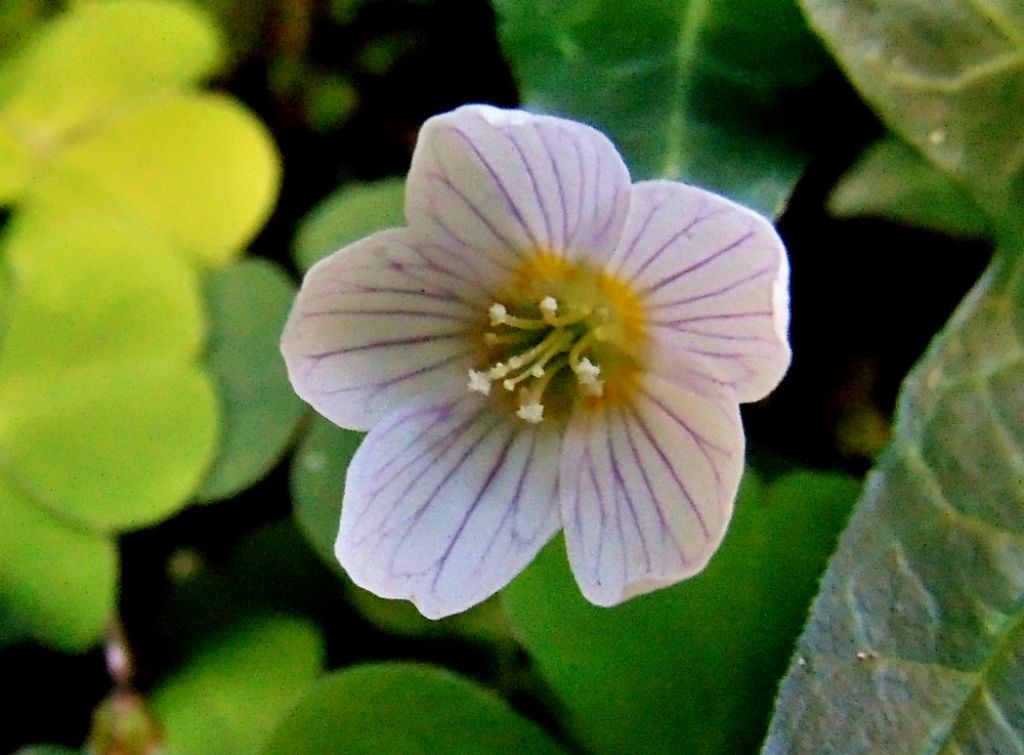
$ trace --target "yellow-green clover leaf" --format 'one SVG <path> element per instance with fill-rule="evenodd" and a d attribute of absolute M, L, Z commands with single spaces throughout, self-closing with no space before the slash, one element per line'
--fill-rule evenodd
<path fill-rule="evenodd" d="M 238 103 L 219 95 L 194 93 L 159 98 L 126 114 L 59 154 L 48 173 L 33 189 L 34 199 L 57 216 L 75 206 L 135 219 L 157 235 L 172 242 L 178 250 L 195 263 L 220 265 L 235 257 L 266 220 L 276 198 L 280 169 L 275 147 L 265 127 Z"/>
<path fill-rule="evenodd" d="M 116 591 L 117 557 L 115 546 L 107 537 L 75 527 L 41 508 L 0 475 L 0 608 L 14 613 L 25 628 L 38 638 L 67 651 L 85 650 L 99 639 L 113 611 Z"/>
<path fill-rule="evenodd" d="M 120 105 L 163 90 L 183 87 L 197 82 L 214 72 L 222 59 L 222 40 L 210 18 L 190 4 L 157 0 L 122 0 L 83 3 L 49 23 L 6 64 L 9 94 L 0 113 L 0 120 L 43 154 L 84 127 L 95 126 L 95 121 L 105 112 Z"/>
<path fill-rule="evenodd" d="M 211 381 L 197 363 L 205 332 L 196 273 L 158 239 L 110 217 L 76 215 L 53 225 L 30 213 L 17 219 L 5 247 L 13 277 L 5 339 L 0 356 L 0 469 L 42 505 L 101 530 L 133 528 L 161 519 L 182 506 L 201 480 L 215 450 L 217 407 Z"/>

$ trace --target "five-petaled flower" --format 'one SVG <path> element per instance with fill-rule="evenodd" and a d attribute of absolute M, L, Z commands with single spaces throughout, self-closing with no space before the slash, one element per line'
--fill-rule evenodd
<path fill-rule="evenodd" d="M 631 184 L 627 169 L 610 141 L 592 128 L 569 120 L 483 106 L 467 106 L 426 121 L 416 145 L 406 188 L 406 226 L 377 233 L 333 254 L 309 270 L 283 335 L 282 348 L 295 391 L 338 426 L 370 431 L 349 466 L 335 554 L 354 582 L 383 597 L 410 599 L 429 618 L 463 611 L 505 586 L 561 528 L 579 588 L 590 601 L 607 606 L 693 575 L 704 567 L 724 536 L 743 468 L 744 442 L 738 404 L 762 398 L 778 384 L 788 366 L 788 262 L 779 238 L 764 217 L 714 194 L 685 184 L 659 180 Z"/>

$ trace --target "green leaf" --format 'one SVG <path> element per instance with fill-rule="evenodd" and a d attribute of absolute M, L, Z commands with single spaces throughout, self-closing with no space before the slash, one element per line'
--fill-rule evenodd
<path fill-rule="evenodd" d="M 569 3 L 558 0 L 492 0 L 499 17 L 499 37 L 517 80 L 525 108 L 578 118 L 605 130 L 620 147 L 635 178 L 676 177 L 717 190 L 773 216 L 784 206 L 808 156 L 792 139 L 793 93 L 811 82 L 820 72 L 824 59 L 792 0 L 658 0 L 638 4 L 613 0 L 584 0 Z"/>
<path fill-rule="evenodd" d="M 0 605 L 4 612 L 13 612 L 27 631 L 35 638 L 66 652 L 82 652 L 97 643 L 114 613 L 117 575 L 117 552 L 114 543 L 105 537 L 76 528 L 42 509 L 0 474 Z"/>
<path fill-rule="evenodd" d="M 56 144 L 95 121 L 98 116 L 121 103 L 192 84 L 210 75 L 219 65 L 222 53 L 220 37 L 210 18 L 189 3 L 154 0 L 109 0 L 81 3 L 43 27 L 13 60 L 5 61 L 8 88 L 15 90 L 2 103 L 1 118 L 42 154 L 51 152 Z"/>
<path fill-rule="evenodd" d="M 14 200 L 30 181 L 32 177 L 34 169 L 33 157 L 28 149 L 10 130 L 6 125 L 0 122 L 0 205 L 6 204 Z"/>
<path fill-rule="evenodd" d="M 870 753 L 883 743 L 887 753 L 1018 753 L 1024 734 L 1024 488 L 1024 262 L 1004 254 L 994 262 L 906 381 L 899 405 L 892 444 L 880 461 L 824 579 L 812 615 L 798 646 L 798 655 L 783 684 L 765 753 Z"/>
<path fill-rule="evenodd" d="M 31 630 L 25 621 L 16 614 L 0 599 L 0 651 L 9 646 L 27 640 L 31 635 Z"/>
<path fill-rule="evenodd" d="M 607 610 L 584 601 L 570 573 L 561 540 L 555 540 L 503 594 L 515 631 L 568 712 L 568 724 L 588 750 L 597 753 L 632 753 L 641 742 L 645 753 L 732 753 L 752 751 L 761 740 L 769 715 L 776 680 L 784 669 L 821 572 L 858 490 L 857 482 L 838 475 L 802 472 L 783 477 L 767 490 L 748 471 L 725 543 L 704 572 L 685 582 Z"/>
<path fill-rule="evenodd" d="M 964 238 L 979 238 L 988 235 L 988 219 L 964 189 L 951 178 L 926 160 L 920 153 L 895 136 L 889 135 L 873 143 L 861 154 L 856 163 L 842 178 L 829 197 L 829 211 L 840 217 L 877 217 Z"/>
<path fill-rule="evenodd" d="M 862 94 L 896 133 L 973 191 L 976 200 L 1002 226 L 1021 227 L 1020 207 L 1024 205 L 1024 153 L 1021 146 L 1021 113 L 1024 109 L 1024 7 L 1017 0 L 984 2 L 894 0 L 882 4 L 841 0 L 800 0 L 810 20 Z"/>
<path fill-rule="evenodd" d="M 9 228 L 4 249 L 13 284 L 6 335 L 0 355 L 0 385 L 22 382 L 36 384 L 42 379 L 55 379 L 74 368 L 104 365 L 113 374 L 153 362 L 182 364 L 198 355 L 206 332 L 197 276 L 166 243 L 137 227 L 111 216 L 89 214 L 68 210 L 57 220 L 44 213 L 20 212 Z"/>
<path fill-rule="evenodd" d="M 294 505 L 294 516 L 302 532 L 320 556 L 333 567 L 337 567 L 334 549 L 343 497 L 346 469 L 365 434 L 340 428 L 316 415 L 293 457 L 291 469 L 291 495 Z"/>
<path fill-rule="evenodd" d="M 380 753 L 416 753 L 420 755 L 482 755 L 486 753 L 558 753 L 563 751 L 534 724 L 518 716 L 506 704 L 474 684 L 444 670 L 423 665 L 404 663 L 365 665 L 332 674 L 312 688 L 273 733 L 261 755 L 292 755 L 343 752 L 347 755 L 376 755 Z"/>
<path fill-rule="evenodd" d="M 280 174 L 279 158 L 269 132 L 250 112 L 233 100 L 214 94 L 185 93 L 155 98 L 144 106 L 129 110 L 58 154 L 47 172 L 32 188 L 32 201 L 58 216 L 73 207 L 130 219 L 170 242 L 189 259 L 203 265 L 222 265 L 237 255 L 267 219 L 276 198 Z"/>
<path fill-rule="evenodd" d="M 165 734 L 164 751 L 168 755 L 244 755 L 258 752 L 269 731 L 315 679 L 323 664 L 322 640 L 314 626 L 294 618 L 274 617 L 252 622 L 219 636 L 154 691 L 150 701 Z"/>
<path fill-rule="evenodd" d="M 222 409 L 220 451 L 198 495 L 202 501 L 225 498 L 247 487 L 263 476 L 282 454 L 305 410 L 305 406 L 292 391 L 279 350 L 280 335 L 295 293 L 295 286 L 282 270 L 270 262 L 252 259 L 240 262 L 220 270 L 211 271 L 206 278 L 206 296 L 211 328 L 206 361 L 218 385 Z"/>
<path fill-rule="evenodd" d="M 218 406 L 210 378 L 195 365 L 168 365 L 118 374 L 103 368 L 76 371 L 57 381 L 17 386 L 17 390 L 0 390 L 0 463 L 18 485 L 46 506 L 100 531 L 132 529 L 158 522 L 183 507 L 200 482 L 215 451 Z"/>
<path fill-rule="evenodd" d="M 0 355 L 0 465 L 17 484 L 39 502 L 71 518 L 103 530 L 144 526 L 180 508 L 198 485 L 214 453 L 218 411 L 211 381 L 194 362 L 203 337 L 202 311 L 194 272 L 154 237 L 109 217 L 77 215 L 70 210 L 66 219 L 28 214 L 17 219 L 6 249 L 12 273 L 12 291 L 5 337 Z"/>
<path fill-rule="evenodd" d="M 371 183 L 347 185 L 326 198 L 303 218 L 293 244 L 293 258 L 298 268 L 305 271 L 329 253 L 372 233 L 392 227 L 404 225 L 404 178 L 389 178 Z"/>

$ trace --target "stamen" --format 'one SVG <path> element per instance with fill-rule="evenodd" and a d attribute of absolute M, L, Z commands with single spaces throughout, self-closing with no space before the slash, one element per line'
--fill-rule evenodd
<path fill-rule="evenodd" d="M 600 367 L 592 363 L 589 358 L 584 357 L 578 364 L 574 370 L 582 382 L 591 382 L 596 379 L 600 372 Z"/>
<path fill-rule="evenodd" d="M 491 325 L 495 326 L 507 323 L 509 318 L 506 307 L 500 303 L 494 302 L 488 311 Z"/>
<path fill-rule="evenodd" d="M 478 392 L 484 395 L 489 395 L 491 387 L 491 379 L 487 373 L 470 369 L 469 373 L 468 390 L 472 392 Z"/>
<path fill-rule="evenodd" d="M 530 423 L 535 424 L 540 423 L 543 419 L 543 405 L 536 401 L 521 404 L 516 413 L 518 417 Z"/>
<path fill-rule="evenodd" d="M 596 329 L 588 333 L 574 345 L 569 354 L 569 363 L 573 371 L 579 374 L 581 368 L 582 362 L 580 358 L 583 352 L 589 347 L 591 343 L 597 336 Z"/>
<path fill-rule="evenodd" d="M 557 301 L 551 296 L 547 296 L 540 302 L 539 306 L 543 319 L 550 324 L 555 320 L 558 306 Z"/>

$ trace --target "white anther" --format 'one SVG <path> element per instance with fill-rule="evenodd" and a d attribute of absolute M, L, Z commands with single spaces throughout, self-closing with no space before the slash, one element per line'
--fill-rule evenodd
<path fill-rule="evenodd" d="M 469 369 L 468 391 L 477 392 L 485 395 L 489 395 L 491 387 L 491 380 L 487 373 Z"/>
<path fill-rule="evenodd" d="M 495 380 L 503 378 L 507 375 L 510 370 L 504 363 L 499 362 L 490 368 L 487 374 L 491 380 Z"/>
<path fill-rule="evenodd" d="M 536 364 L 531 368 L 530 373 L 533 377 L 539 378 L 544 376 L 545 372 L 544 368 L 540 364 Z"/>
<path fill-rule="evenodd" d="M 554 297 L 550 296 L 546 296 L 540 303 L 539 305 L 542 315 L 546 316 L 554 317 L 557 311 L 558 304 Z"/>
<path fill-rule="evenodd" d="M 523 362 L 522 357 L 515 355 L 508 359 L 507 365 L 511 369 L 517 369 L 522 366 Z"/>
<path fill-rule="evenodd" d="M 489 308 L 488 313 L 490 317 L 491 326 L 495 326 L 506 323 L 508 319 L 508 313 L 505 306 L 496 302 Z"/>
<path fill-rule="evenodd" d="M 506 390 L 511 391 L 515 389 L 516 382 L 512 379 L 505 379 L 502 384 Z"/>
<path fill-rule="evenodd" d="M 588 358 L 584 357 L 579 363 L 575 370 L 581 383 L 593 382 L 601 372 L 600 367 L 592 363 Z"/>
<path fill-rule="evenodd" d="M 533 424 L 540 423 L 543 419 L 543 405 L 536 401 L 522 404 L 517 411 L 517 416 L 526 421 Z"/>

